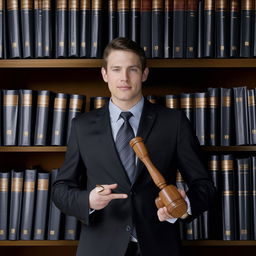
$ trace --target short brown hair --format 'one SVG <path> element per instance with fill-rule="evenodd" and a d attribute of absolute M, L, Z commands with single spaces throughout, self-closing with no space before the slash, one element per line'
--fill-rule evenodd
<path fill-rule="evenodd" d="M 135 42 L 127 38 L 122 37 L 118 37 L 118 38 L 113 39 L 106 47 L 103 54 L 103 66 L 106 70 L 107 68 L 107 59 L 112 50 L 119 50 L 126 51 L 130 51 L 136 54 L 139 58 L 141 63 L 142 70 L 143 72 L 146 67 L 146 58 L 144 50 Z"/>

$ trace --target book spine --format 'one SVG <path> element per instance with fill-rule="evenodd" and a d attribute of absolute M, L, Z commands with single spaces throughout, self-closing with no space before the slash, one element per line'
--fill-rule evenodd
<path fill-rule="evenodd" d="M 90 100 L 90 111 L 94 109 L 97 109 L 102 107 L 106 104 L 109 99 L 108 97 L 103 97 L 97 96 L 99 97 L 91 97 Z"/>
<path fill-rule="evenodd" d="M 34 56 L 34 41 L 33 14 L 33 1 L 31 0 L 21 0 L 21 30 L 22 42 L 22 46 L 23 58 L 33 58 Z"/>
<path fill-rule="evenodd" d="M 36 203 L 35 211 L 34 232 L 33 240 L 45 240 L 46 230 L 47 208 L 48 204 L 49 178 L 49 173 L 38 173 L 37 190 L 36 196 L 36 200 L 35 205 Z"/>
<path fill-rule="evenodd" d="M 219 145 L 219 117 L 219 89 L 217 88 L 209 88 L 207 89 L 208 95 L 208 102 L 209 112 L 208 110 L 209 116 L 209 125 L 208 129 L 209 133 L 209 145 L 211 146 L 215 146 Z"/>
<path fill-rule="evenodd" d="M 185 12 L 186 18 L 186 58 L 196 58 L 198 55 L 197 51 L 198 27 L 198 0 L 187 0 L 187 7 Z"/>
<path fill-rule="evenodd" d="M 251 182 L 252 190 L 252 216 L 255 216 L 256 216 L 256 156 L 251 156 L 251 160 L 252 168 L 251 167 L 252 172 L 251 174 L 251 178 L 252 184 Z M 256 240 L 256 218 L 254 217 L 252 219 L 252 235 L 251 239 L 254 240 Z"/>
<path fill-rule="evenodd" d="M 129 0 L 119 0 L 117 3 L 117 17 L 118 33 L 118 37 L 129 37 L 129 12 L 130 14 Z"/>
<path fill-rule="evenodd" d="M 234 170 L 234 163 L 233 156 L 231 155 L 221 155 L 221 159 L 222 183 L 222 198 L 223 220 L 223 240 L 235 240 L 236 238 L 235 231 L 236 233 L 236 220 L 235 215 L 236 217 L 235 204 L 235 191 Z"/>
<path fill-rule="evenodd" d="M 42 3 L 42 26 L 43 44 L 43 57 L 46 58 L 50 58 L 53 56 L 52 51 L 52 8 L 52 4 L 51 0 L 43 0 Z"/>
<path fill-rule="evenodd" d="M 12 146 L 16 145 L 17 141 L 17 135 L 16 137 L 17 132 L 17 128 L 18 110 L 19 95 L 17 90 L 3 90 L 3 144 L 6 146 Z"/>
<path fill-rule="evenodd" d="M 66 58 L 67 56 L 67 30 L 67 0 L 56 0 L 56 5 L 55 16 L 56 20 L 55 35 L 56 42 L 55 43 L 55 57 L 58 58 Z"/>
<path fill-rule="evenodd" d="M 250 240 L 250 220 L 251 222 L 250 215 L 251 211 L 249 194 L 250 192 L 250 179 L 249 174 L 250 170 L 249 165 L 249 158 L 243 158 L 239 159 L 236 159 L 237 173 L 236 171 L 237 177 L 237 184 L 238 206 L 238 232 L 238 236 L 239 240 Z"/>
<path fill-rule="evenodd" d="M 232 97 L 232 90 L 229 88 L 220 88 L 220 145 L 223 146 L 230 146 L 232 142 L 231 125 Z"/>
<path fill-rule="evenodd" d="M 252 43 L 253 37 L 253 21 L 254 23 L 253 14 L 254 10 L 253 12 L 254 1 L 252 0 L 242 0 L 241 3 L 241 25 L 240 52 L 240 57 L 246 57 L 248 58 L 253 56 L 253 41 Z"/>
<path fill-rule="evenodd" d="M 35 58 L 42 58 L 43 56 L 43 36 L 42 31 L 43 33 L 42 12 L 42 0 L 34 0 L 34 20 L 35 38 Z"/>
<path fill-rule="evenodd" d="M 151 52 L 152 54 L 152 48 L 151 29 L 152 26 L 151 21 L 152 5 L 152 1 L 150 0 L 145 0 L 141 1 L 141 24 L 140 28 L 141 34 L 140 40 L 141 46 L 144 50 L 147 58 L 151 58 L 152 57 Z"/>
<path fill-rule="evenodd" d="M 238 0 L 231 0 L 230 3 L 230 45 L 229 49 L 230 53 L 230 57 L 234 57 L 235 58 L 239 57 L 239 51 L 240 29 L 240 1 Z"/>
<path fill-rule="evenodd" d="M 21 46 L 20 27 L 19 16 L 19 4 L 18 0 L 13 0 L 11 1 L 7 1 L 7 19 L 8 27 L 7 32 L 8 30 L 8 34 L 9 48 L 8 46 L 9 52 L 9 57 L 12 58 L 20 58 L 22 57 Z"/>
<path fill-rule="evenodd" d="M 0 240 L 7 240 L 8 234 L 8 222 L 9 210 L 8 212 L 9 206 L 9 189 L 10 177 L 10 173 L 8 172 L 0 172 L 0 207 L 1 211 L 0 218 Z"/>
<path fill-rule="evenodd" d="M 245 87 L 235 87 L 233 88 L 234 96 L 234 111 L 235 123 L 236 141 L 236 145 L 245 145 L 249 144 L 249 137 L 248 118 L 248 114 L 247 93 L 247 88 Z"/>
<path fill-rule="evenodd" d="M 90 0 L 80 0 L 80 51 L 79 51 L 81 59 L 82 58 L 89 58 L 90 56 L 90 41 L 91 27 L 90 23 L 91 15 L 91 7 Z"/>
<path fill-rule="evenodd" d="M 91 22 L 91 48 L 90 55 L 91 53 L 91 58 L 101 58 L 102 56 L 102 31 L 103 11 L 103 9 L 102 0 L 92 0 Z"/>
<path fill-rule="evenodd" d="M 84 109 L 85 101 L 85 96 L 81 95 L 70 95 L 69 108 L 68 115 L 67 128 L 66 145 L 68 142 L 71 129 L 72 119 L 79 115 L 82 111 Z"/>
<path fill-rule="evenodd" d="M 180 108 L 183 110 L 187 117 L 193 125 L 193 97 L 191 93 L 183 93 L 181 94 L 180 95 Z"/>
<path fill-rule="evenodd" d="M 0 0 L 0 59 L 3 59 L 4 57 L 4 46 L 5 48 L 4 41 L 5 36 L 4 31 L 5 33 L 4 28 L 5 24 L 4 19 L 5 21 L 4 12 L 4 0 Z"/>
<path fill-rule="evenodd" d="M 21 213 L 22 197 L 23 183 L 23 179 L 24 173 L 22 172 L 11 171 L 11 190 L 10 207 L 10 211 L 9 230 L 8 239 L 11 240 L 17 240 L 19 239 L 20 221 Z"/>
<path fill-rule="evenodd" d="M 108 7 L 108 38 L 109 42 L 113 40 L 113 39 L 117 37 L 117 0 L 109 0 L 108 3 L 109 4 Z"/>
<path fill-rule="evenodd" d="M 179 107 L 179 100 L 177 96 L 178 95 L 174 95 L 170 94 L 169 95 L 165 95 L 164 99 L 165 101 L 165 107 L 173 109 L 178 109 Z"/>
<path fill-rule="evenodd" d="M 21 146 L 31 146 L 32 144 L 31 140 L 32 138 L 32 122 L 33 114 L 32 116 L 33 100 L 33 94 L 32 90 L 20 90 L 20 95 L 19 116 L 19 124 L 18 141 L 18 145 Z"/>
<path fill-rule="evenodd" d="M 79 55 L 79 0 L 69 0 L 68 11 L 68 57 L 78 57 Z"/>
<path fill-rule="evenodd" d="M 249 128 L 249 132 L 250 144 L 254 145 L 255 143 L 256 145 L 256 106 L 255 93 L 255 89 L 250 89 L 252 90 L 248 90 L 248 110 Z"/>
<path fill-rule="evenodd" d="M 214 4 L 215 4 L 214 0 L 205 0 L 204 5 L 204 48 L 204 57 L 208 58 L 212 58 L 214 57 L 215 37 L 215 8 Z"/>
<path fill-rule="evenodd" d="M 204 56 L 204 33 L 203 35 L 204 31 L 204 0 L 198 0 L 198 17 L 197 28 L 198 32 L 197 37 L 197 57 L 199 58 L 203 58 Z"/>
<path fill-rule="evenodd" d="M 35 128 L 34 145 L 39 146 L 46 146 L 47 142 L 47 135 L 48 121 L 50 105 L 50 91 L 44 90 L 42 91 L 38 91 L 37 104 L 36 117 Z"/>
<path fill-rule="evenodd" d="M 73 216 L 71 216 L 65 215 L 65 223 L 64 236 L 64 240 L 76 240 L 77 238 L 77 229 L 78 223 L 77 219 Z"/>
<path fill-rule="evenodd" d="M 200 145 L 206 145 L 207 139 L 207 97 L 206 93 L 195 93 L 194 96 L 194 108 L 195 106 L 194 116 L 195 128 L 196 134 L 198 138 Z"/>
<path fill-rule="evenodd" d="M 228 54 L 229 50 L 228 49 L 228 20 L 229 22 L 228 15 L 228 0 L 216 0 L 215 5 L 215 15 L 216 21 L 215 25 L 216 31 L 216 58 L 225 58 L 229 57 Z"/>
<path fill-rule="evenodd" d="M 138 44 L 140 44 L 140 0 L 131 0 L 130 13 L 130 31 L 129 33 L 131 40 L 135 41 Z"/>
<path fill-rule="evenodd" d="M 173 11 L 173 1 L 171 0 L 165 0 L 164 17 L 164 58 L 172 58 L 172 29 Z"/>
<path fill-rule="evenodd" d="M 67 95 L 62 93 L 57 93 L 54 102 L 54 108 L 53 119 L 52 130 L 51 145 L 59 146 L 63 145 L 64 140 L 65 124 L 65 120 L 67 104 Z"/>
<path fill-rule="evenodd" d="M 35 188 L 36 178 L 37 174 L 36 170 L 29 169 L 25 170 L 25 171 L 23 196 L 21 222 L 21 230 L 20 239 L 23 240 L 31 240 L 32 238 L 32 228 L 34 208 Z"/>

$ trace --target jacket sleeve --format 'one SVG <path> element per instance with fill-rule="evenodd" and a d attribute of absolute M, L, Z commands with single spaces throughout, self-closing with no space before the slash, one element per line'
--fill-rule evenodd
<path fill-rule="evenodd" d="M 208 170 L 207 170 L 198 140 L 195 134 L 189 121 L 183 112 L 180 112 L 178 129 L 177 144 L 177 149 L 178 167 L 185 182 L 187 183 L 188 187 L 187 195 L 190 201 L 191 206 L 192 216 L 195 217 L 204 211 L 209 209 L 215 197 L 215 188 Z"/>
<path fill-rule="evenodd" d="M 82 222 L 87 225 L 89 225 L 89 193 L 84 186 L 86 183 L 86 167 L 81 159 L 78 141 L 77 136 L 76 121 L 78 120 L 74 119 L 72 121 L 72 126 L 67 149 L 64 162 L 58 173 L 57 178 L 53 185 L 52 190 L 52 197 L 55 204 L 62 212 L 70 216 L 74 216 Z"/>

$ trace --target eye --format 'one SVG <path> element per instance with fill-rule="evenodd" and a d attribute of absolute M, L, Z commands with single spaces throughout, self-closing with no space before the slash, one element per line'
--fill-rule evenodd
<path fill-rule="evenodd" d="M 121 69 L 118 68 L 113 68 L 112 71 L 117 72 Z"/>
<path fill-rule="evenodd" d="M 138 68 L 131 68 L 130 70 L 133 72 L 138 72 Z"/>

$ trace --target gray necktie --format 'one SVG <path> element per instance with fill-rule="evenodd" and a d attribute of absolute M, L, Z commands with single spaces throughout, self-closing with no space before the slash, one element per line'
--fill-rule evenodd
<path fill-rule="evenodd" d="M 130 117 L 131 119 L 132 113 L 130 112 L 121 112 L 120 117 L 123 118 L 124 122 L 122 126 L 120 128 L 117 134 L 116 139 L 116 147 L 119 154 L 119 156 L 124 167 L 131 182 L 132 184 L 135 178 L 135 155 L 133 150 L 130 146 L 129 143 L 132 138 L 134 138 L 134 133 L 132 128 L 129 122 Z"/>

